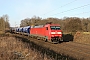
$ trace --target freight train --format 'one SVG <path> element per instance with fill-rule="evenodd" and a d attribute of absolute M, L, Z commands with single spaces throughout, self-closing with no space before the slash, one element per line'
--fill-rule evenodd
<path fill-rule="evenodd" d="M 47 24 L 45 25 L 31 26 L 24 27 L 16 28 L 15 31 L 17 33 L 26 34 L 30 36 L 30 37 L 34 37 L 38 39 L 40 39 L 51 42 L 56 42 L 60 43 L 62 40 L 63 42 L 62 31 L 59 24 Z"/>

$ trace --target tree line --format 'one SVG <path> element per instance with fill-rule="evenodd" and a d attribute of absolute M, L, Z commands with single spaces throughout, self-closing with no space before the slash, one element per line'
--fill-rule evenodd
<path fill-rule="evenodd" d="M 4 16 L 0 17 L 0 31 L 5 32 L 5 30 L 8 30 L 10 28 L 9 19 L 8 15 L 2 15 Z"/>
<path fill-rule="evenodd" d="M 72 17 L 65 17 L 61 19 L 57 18 L 52 18 L 54 17 L 43 19 L 39 17 L 33 16 L 35 17 L 29 18 L 28 18 L 21 20 L 21 24 L 20 25 L 21 27 L 35 25 L 33 26 L 38 25 L 44 25 L 49 22 L 51 22 L 55 24 L 60 24 L 61 28 L 64 32 L 74 32 L 79 31 L 86 32 L 90 32 L 90 18 L 86 18 Z"/>

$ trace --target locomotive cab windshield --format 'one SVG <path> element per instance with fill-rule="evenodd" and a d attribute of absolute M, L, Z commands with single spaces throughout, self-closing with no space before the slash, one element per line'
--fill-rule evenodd
<path fill-rule="evenodd" d="M 61 30 L 60 26 L 50 26 L 51 30 Z"/>

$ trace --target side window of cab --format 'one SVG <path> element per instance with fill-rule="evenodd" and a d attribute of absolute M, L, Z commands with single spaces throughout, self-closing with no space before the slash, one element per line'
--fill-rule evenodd
<path fill-rule="evenodd" d="M 48 27 L 46 27 L 46 30 L 48 30 Z"/>

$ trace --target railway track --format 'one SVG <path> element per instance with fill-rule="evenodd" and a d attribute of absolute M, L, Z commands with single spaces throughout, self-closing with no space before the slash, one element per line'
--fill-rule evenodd
<path fill-rule="evenodd" d="M 83 44 L 72 42 L 65 42 L 58 44 L 54 44 L 47 42 L 42 41 L 44 40 L 39 40 L 25 36 L 17 35 L 24 38 L 26 38 L 31 41 L 37 44 L 43 46 L 41 47 L 49 48 L 49 49 L 54 51 L 60 54 L 62 54 L 75 58 L 79 60 L 89 60 L 90 58 L 90 45 Z"/>

